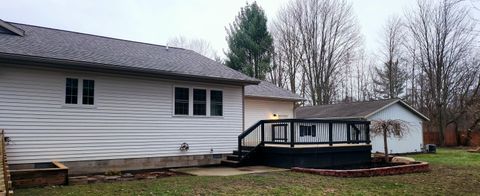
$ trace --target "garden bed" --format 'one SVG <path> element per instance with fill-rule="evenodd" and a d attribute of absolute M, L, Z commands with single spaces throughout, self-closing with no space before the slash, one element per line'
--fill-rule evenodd
<path fill-rule="evenodd" d="M 347 166 L 342 168 L 330 169 L 324 169 L 304 168 L 296 167 L 292 168 L 292 171 L 308 173 L 322 175 L 326 176 L 347 177 L 368 177 L 377 176 L 394 175 L 411 173 L 426 172 L 430 171 L 429 164 L 426 162 L 413 162 L 415 163 L 407 164 L 373 163 L 370 165 L 363 165 L 354 167 L 352 166 Z"/>
<path fill-rule="evenodd" d="M 68 183 L 68 168 L 62 164 L 54 161 L 55 162 L 42 163 L 32 164 L 31 167 L 27 167 L 17 168 L 13 165 L 10 172 L 13 185 L 14 188 L 21 188 L 38 187 L 56 185 L 64 185 Z"/>

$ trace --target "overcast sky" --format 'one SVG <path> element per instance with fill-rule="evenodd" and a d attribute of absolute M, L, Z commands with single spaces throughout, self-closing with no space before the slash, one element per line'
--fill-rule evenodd
<path fill-rule="evenodd" d="M 178 1 L 168 0 L 42 0 L 4 0 L 0 8 L 0 20 L 36 25 L 118 38 L 165 45 L 169 39 L 180 35 L 189 38 L 201 38 L 207 40 L 223 57 L 223 51 L 227 46 L 225 39 L 226 34 L 225 27 L 232 22 L 240 9 L 248 1 L 242 0 L 184 0 Z M 378 46 L 379 36 L 386 19 L 393 14 L 402 15 L 405 9 L 414 5 L 416 0 L 352 0 L 355 14 L 357 15 L 365 42 L 367 50 L 371 52 Z M 278 9 L 289 0 L 257 0 L 258 3 L 265 11 L 270 22 L 275 16 Z"/>

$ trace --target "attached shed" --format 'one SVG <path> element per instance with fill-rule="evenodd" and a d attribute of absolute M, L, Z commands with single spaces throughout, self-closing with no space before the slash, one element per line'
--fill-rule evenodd
<path fill-rule="evenodd" d="M 422 131 L 423 121 L 428 121 L 428 118 L 400 99 L 389 99 L 387 100 L 383 100 L 364 102 L 346 103 L 326 105 L 316 106 L 309 106 L 298 108 L 295 112 L 296 118 L 319 119 L 360 119 L 372 121 L 377 120 L 398 119 L 407 122 L 409 129 L 408 134 L 401 138 L 392 137 L 388 138 L 388 142 L 390 153 L 403 153 L 418 152 L 422 150 L 423 144 L 423 135 Z M 380 135 L 371 135 L 372 152 L 383 152 L 384 150 L 383 137 Z"/>
<path fill-rule="evenodd" d="M 244 123 L 245 129 L 249 127 L 254 124 L 260 120 L 271 119 L 277 119 L 294 118 L 294 111 L 295 103 L 304 99 L 298 95 L 293 93 L 288 90 L 278 87 L 271 83 L 265 81 L 261 81 L 258 85 L 251 85 L 245 86 L 245 104 Z"/>

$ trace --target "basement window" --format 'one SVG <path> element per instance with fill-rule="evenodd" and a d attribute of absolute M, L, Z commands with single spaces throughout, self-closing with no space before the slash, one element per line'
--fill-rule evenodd
<path fill-rule="evenodd" d="M 300 126 L 300 137 L 308 136 L 315 137 L 316 137 L 316 126 L 314 125 L 309 126 L 301 125 Z"/>

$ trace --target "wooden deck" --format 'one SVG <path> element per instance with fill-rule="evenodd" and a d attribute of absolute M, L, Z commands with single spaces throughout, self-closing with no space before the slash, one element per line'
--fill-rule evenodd
<path fill-rule="evenodd" d="M 332 147 L 346 147 L 363 146 L 368 146 L 371 144 L 334 144 L 331 146 L 328 144 L 298 144 L 293 147 L 294 148 L 311 148 Z M 263 146 L 267 147 L 286 148 L 293 148 L 289 145 L 291 144 L 266 144 Z"/>
<path fill-rule="evenodd" d="M 338 166 L 349 165 L 362 164 L 370 161 L 371 146 L 370 143 L 370 122 L 362 120 L 339 120 L 317 119 L 280 119 L 278 120 L 261 120 L 246 130 L 238 136 L 238 149 L 234 151 L 232 155 L 227 156 L 227 160 L 222 160 L 223 164 L 231 166 L 237 166 L 257 164 L 283 168 L 300 167 L 325 168 Z"/>

